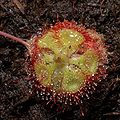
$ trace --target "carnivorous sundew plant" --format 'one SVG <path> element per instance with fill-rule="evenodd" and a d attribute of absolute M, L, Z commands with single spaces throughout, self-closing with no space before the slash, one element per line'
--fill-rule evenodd
<path fill-rule="evenodd" d="M 53 101 L 59 103 L 70 104 L 77 104 L 80 102 L 80 98 L 83 94 L 84 95 L 88 96 L 88 93 L 91 93 L 96 85 L 97 85 L 97 82 L 105 78 L 106 74 L 106 68 L 105 64 L 107 63 L 107 54 L 106 49 L 104 43 L 104 39 L 102 35 L 97 33 L 95 30 L 86 29 L 86 28 L 82 26 L 78 26 L 75 22 L 71 21 L 72 22 L 65 21 L 63 22 L 59 22 L 50 28 L 46 30 L 41 34 L 40 35 L 36 35 L 32 38 L 30 42 L 25 42 L 25 41 L 21 39 L 0 31 L 0 35 L 4 36 L 21 43 L 26 46 L 29 52 L 30 56 L 31 65 L 34 71 L 34 73 L 36 77 L 34 84 L 35 88 L 42 94 L 40 94 L 43 100 Z"/>

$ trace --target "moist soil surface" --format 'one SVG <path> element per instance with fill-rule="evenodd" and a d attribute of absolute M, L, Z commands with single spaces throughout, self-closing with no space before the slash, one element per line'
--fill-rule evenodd
<path fill-rule="evenodd" d="M 30 77 L 26 65 L 29 60 L 29 56 L 27 54 L 27 50 L 24 46 L 19 43 L 14 42 L 7 38 L 0 36 L 0 119 L 3 120 L 120 120 L 120 57 L 120 0 L 0 0 L 0 30 L 29 41 L 32 36 L 39 31 L 40 32 L 45 28 L 55 24 L 56 22 L 61 21 L 67 20 L 69 21 L 73 20 L 77 22 L 77 24 L 82 24 L 87 28 L 94 29 L 98 32 L 104 35 L 105 39 L 104 41 L 107 49 L 108 58 L 107 71 L 107 77 L 103 80 L 101 80 L 95 88 L 93 94 L 89 96 L 89 98 L 84 97 L 79 105 L 69 106 L 63 111 L 58 110 L 55 108 L 46 107 L 46 104 L 44 100 L 42 102 L 39 98 L 40 96 L 39 92 L 35 93 L 31 86 L 35 83 L 30 82 L 33 76 Z"/>

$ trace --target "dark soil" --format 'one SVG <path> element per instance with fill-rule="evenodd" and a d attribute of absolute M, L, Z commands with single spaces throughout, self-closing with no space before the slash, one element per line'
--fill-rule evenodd
<path fill-rule="evenodd" d="M 108 57 L 109 61 L 108 68 L 108 75 L 106 79 L 99 83 L 94 93 L 90 97 L 89 99 L 85 98 L 81 104 L 77 106 L 72 106 L 68 109 L 63 112 L 56 112 L 55 110 L 47 108 L 43 105 L 43 102 L 40 102 L 38 94 L 34 94 L 31 85 L 27 79 L 28 75 L 25 65 L 27 56 L 26 55 L 27 49 L 22 45 L 18 43 L 13 42 L 4 37 L 0 37 L 0 119 L 3 120 L 120 120 L 120 57 L 120 0 L 0 0 L 0 30 L 11 34 L 18 37 L 29 40 L 33 34 L 44 29 L 44 27 L 49 27 L 50 25 L 54 25 L 57 21 L 72 20 L 76 21 L 78 24 L 82 24 L 91 29 L 95 29 L 100 33 L 104 34 L 105 38 L 105 42 L 108 52 Z"/>

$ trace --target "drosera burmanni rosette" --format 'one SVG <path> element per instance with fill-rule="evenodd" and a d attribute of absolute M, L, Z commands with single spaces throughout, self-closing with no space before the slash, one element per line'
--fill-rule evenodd
<path fill-rule="evenodd" d="M 40 94 L 42 100 L 52 101 L 55 103 L 59 103 L 70 104 L 70 105 L 79 103 L 81 99 L 80 98 L 84 95 L 88 97 L 88 93 L 92 93 L 94 89 L 94 86 L 97 86 L 97 82 L 105 78 L 107 74 L 106 71 L 107 55 L 106 48 L 104 43 L 104 39 L 103 35 L 99 34 L 94 30 L 87 29 L 81 25 L 79 26 L 74 22 L 65 21 L 63 22 L 57 22 L 55 25 L 48 29 L 43 32 L 42 34 L 34 36 L 29 43 L 24 41 L 20 38 L 15 37 L 9 34 L 0 31 L 0 35 L 4 36 L 21 43 L 26 46 L 30 55 L 30 59 L 32 68 L 34 71 L 35 76 L 34 85 L 36 89 Z"/>
<path fill-rule="evenodd" d="M 59 22 L 57 23 L 49 29 L 45 30 L 42 35 L 38 35 L 33 38 L 31 44 L 33 47 L 31 51 L 32 55 L 31 54 L 31 59 L 34 71 L 35 71 L 36 79 L 36 85 L 35 85 L 38 90 L 38 92 L 40 91 L 41 99 L 50 101 L 49 100 L 60 103 L 70 104 L 77 104 L 80 102 L 80 98 L 83 94 L 87 96 L 88 98 L 88 93 L 92 92 L 94 87 L 92 86 L 96 86 L 98 81 L 105 78 L 106 74 L 106 68 L 105 64 L 107 63 L 107 55 L 104 43 L 104 37 L 100 34 L 99 34 L 94 30 L 87 29 L 82 26 L 78 26 L 75 22 L 71 21 L 73 22 L 63 21 L 65 22 Z"/>

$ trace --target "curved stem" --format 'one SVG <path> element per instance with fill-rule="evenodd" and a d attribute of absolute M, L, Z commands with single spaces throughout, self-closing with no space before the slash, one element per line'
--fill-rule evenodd
<path fill-rule="evenodd" d="M 27 42 L 26 42 L 22 39 L 9 34 L 4 32 L 0 31 L 0 35 L 11 39 L 14 41 L 16 41 L 24 45 L 28 48 L 30 47 L 30 44 Z"/>

